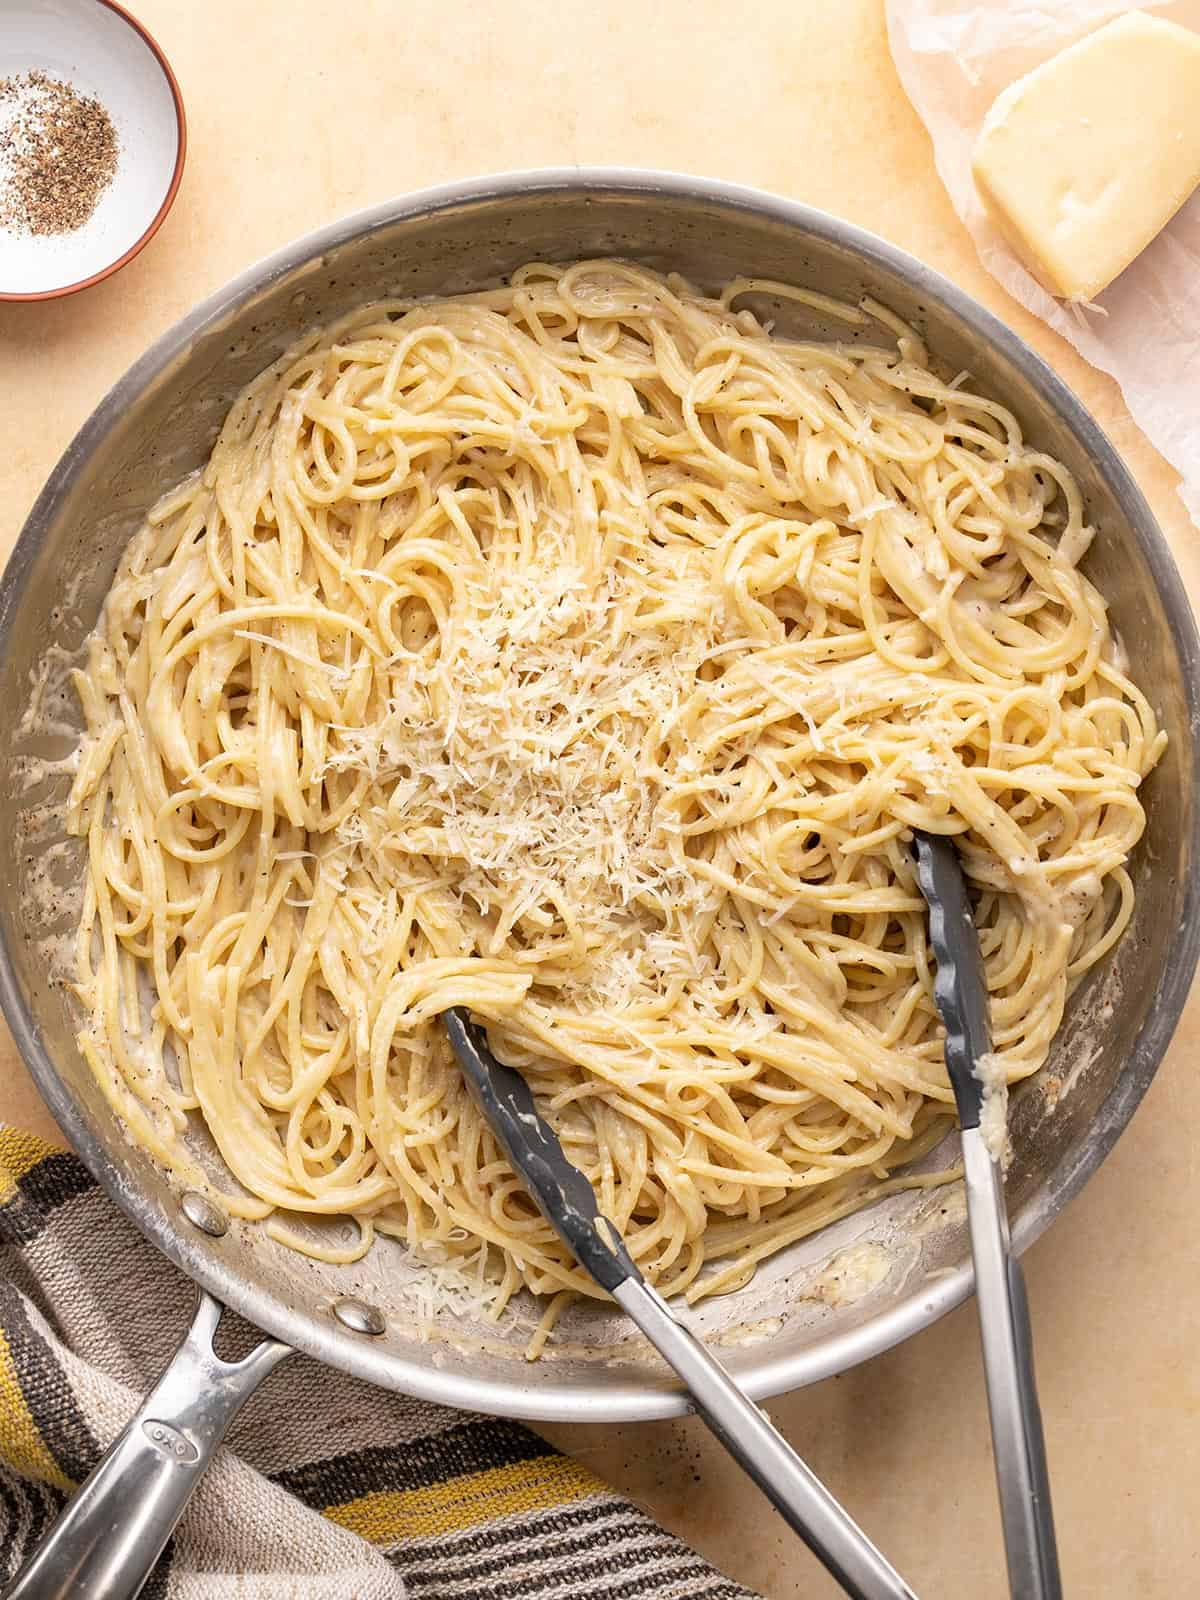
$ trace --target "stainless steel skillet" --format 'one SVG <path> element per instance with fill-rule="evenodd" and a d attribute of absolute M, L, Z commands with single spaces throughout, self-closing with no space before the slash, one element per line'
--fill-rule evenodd
<path fill-rule="evenodd" d="M 1108 598 L 1132 665 L 1172 739 L 1169 754 L 1146 788 L 1150 830 L 1133 864 L 1140 898 L 1133 928 L 1108 965 L 1076 996 L 1047 1073 L 1017 1100 L 1009 1199 L 1018 1248 L 1042 1231 L 1110 1149 L 1153 1076 L 1183 1006 L 1200 940 L 1196 783 L 1200 648 L 1181 582 L 1145 502 L 1104 436 L 1062 383 L 1003 325 L 930 269 L 870 235 L 790 202 L 685 176 L 574 170 L 488 179 L 416 195 L 332 225 L 256 267 L 191 314 L 131 369 L 80 432 L 35 506 L 0 588 L 0 734 L 9 753 L 0 780 L 8 827 L 0 831 L 0 1001 L 41 1092 L 74 1145 L 131 1219 L 205 1289 L 281 1341 L 386 1386 L 440 1402 L 531 1419 L 618 1421 L 678 1414 L 684 1400 L 650 1352 L 627 1344 L 619 1315 L 583 1307 L 566 1325 L 564 1342 L 535 1375 L 518 1358 L 523 1338 L 470 1323 L 418 1327 L 407 1262 L 389 1243 L 352 1268 L 322 1268 L 235 1222 L 212 1234 L 189 1218 L 188 1201 L 152 1161 L 127 1143 L 74 1049 L 71 1002 L 56 982 L 52 941 L 69 931 L 80 866 L 54 820 L 70 774 L 54 765 L 71 749 L 75 711 L 59 666 L 92 626 L 124 543 L 157 493 L 203 460 L 233 394 L 306 327 L 380 294 L 449 292 L 489 284 L 531 256 L 627 255 L 682 272 L 710 288 L 733 276 L 777 277 L 853 301 L 867 293 L 919 326 L 937 359 L 1013 407 L 1033 442 L 1058 454 L 1077 474 L 1099 532 L 1086 567 Z M 926 1326 L 970 1291 L 965 1223 L 939 1228 L 910 1196 L 792 1249 L 745 1289 L 689 1315 L 698 1333 L 723 1338 L 731 1371 L 760 1398 L 839 1372 Z M 836 1250 L 866 1236 L 892 1263 L 883 1281 L 862 1299 L 831 1308 L 801 1299 L 797 1288 Z M 854 338 L 857 331 L 786 302 L 764 307 L 783 331 Z M 44 714 L 39 728 L 23 716 L 38 682 Z M 1046 1087 L 1070 1085 L 1052 1113 Z M 770 1338 L 739 1342 L 742 1331 L 770 1328 Z"/>

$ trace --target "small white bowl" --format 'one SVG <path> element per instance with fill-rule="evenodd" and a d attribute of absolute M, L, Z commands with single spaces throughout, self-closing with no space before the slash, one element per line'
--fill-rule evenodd
<path fill-rule="evenodd" d="M 185 115 L 178 84 L 161 50 L 145 29 L 114 0 L 0 0 L 0 80 L 40 70 L 101 102 L 113 122 L 119 146 L 115 176 L 87 222 L 74 232 L 46 236 L 19 233 L 0 227 L 0 300 L 35 300 L 65 295 L 83 289 L 114 273 L 141 250 L 161 225 L 179 187 L 186 151 Z"/>

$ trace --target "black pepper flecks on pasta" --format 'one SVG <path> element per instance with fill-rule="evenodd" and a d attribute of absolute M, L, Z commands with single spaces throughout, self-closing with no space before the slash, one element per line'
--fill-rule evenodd
<path fill-rule="evenodd" d="M 89 220 L 116 173 L 119 149 L 116 132 L 109 114 L 97 99 L 82 94 L 69 84 L 40 71 L 0 80 L 0 228 L 36 235 L 56 235 L 76 231 Z"/>

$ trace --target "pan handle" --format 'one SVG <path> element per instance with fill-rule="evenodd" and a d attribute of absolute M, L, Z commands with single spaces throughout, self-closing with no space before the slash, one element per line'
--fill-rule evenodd
<path fill-rule="evenodd" d="M 214 1352 L 213 1339 L 224 1308 L 202 1291 L 193 1324 L 152 1392 L 59 1517 L 45 1540 L 5 1593 L 6 1600 L 133 1600 L 142 1588 L 235 1415 L 247 1399 L 291 1349 L 285 1344 L 267 1338 L 239 1363 L 224 1363 Z"/>

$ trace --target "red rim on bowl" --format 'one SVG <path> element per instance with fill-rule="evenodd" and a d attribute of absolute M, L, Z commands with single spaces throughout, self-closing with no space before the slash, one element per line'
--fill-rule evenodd
<path fill-rule="evenodd" d="M 96 273 L 72 283 L 48 290 L 15 293 L 0 290 L 0 302 L 32 302 L 64 297 L 92 286 L 113 275 L 140 253 L 158 231 L 172 206 L 181 182 L 187 147 L 187 131 L 185 109 L 178 81 L 162 49 L 144 25 L 116 0 L 95 0 L 122 18 L 143 40 L 155 58 L 168 84 L 175 110 L 177 126 L 177 152 L 171 179 L 160 207 L 145 230 L 122 255 Z"/>

